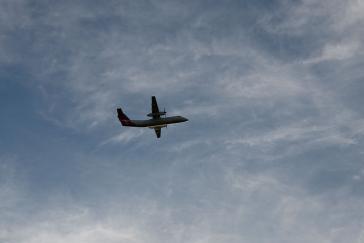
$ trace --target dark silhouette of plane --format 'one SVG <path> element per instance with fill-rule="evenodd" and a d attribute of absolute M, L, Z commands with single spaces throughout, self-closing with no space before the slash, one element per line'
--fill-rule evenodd
<path fill-rule="evenodd" d="M 155 96 L 152 96 L 152 112 L 147 115 L 148 116 L 153 118 L 146 120 L 130 120 L 123 112 L 121 108 L 117 108 L 118 117 L 122 125 L 122 126 L 137 127 L 148 127 L 155 130 L 155 131 L 157 138 L 160 138 L 161 134 L 161 128 L 165 127 L 169 124 L 184 122 L 188 121 L 188 119 L 184 117 L 180 116 L 176 116 L 166 117 L 166 112 L 165 110 L 161 112 L 159 110 L 157 102 Z M 163 116 L 165 117 L 160 117 Z"/>

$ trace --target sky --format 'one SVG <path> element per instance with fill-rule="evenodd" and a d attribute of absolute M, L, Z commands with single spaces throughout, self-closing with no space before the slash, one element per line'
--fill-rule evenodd
<path fill-rule="evenodd" d="M 224 0 L 111 0 L 107 1 L 87 0 L 0 0 L 0 243 L 143 243 L 183 243 L 308 243 L 364 243 L 364 238 L 364 54 L 364 0 Z M 121 127 L 116 115 L 116 108 L 121 107 L 130 118 L 144 119 L 150 111 L 150 98 L 156 95 L 161 109 L 165 108 L 169 115 L 183 115 L 190 121 L 163 129 L 161 140 L 156 138 L 153 130 Z"/>

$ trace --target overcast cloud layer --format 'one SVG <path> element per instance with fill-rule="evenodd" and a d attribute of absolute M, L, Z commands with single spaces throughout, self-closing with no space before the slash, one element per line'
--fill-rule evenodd
<path fill-rule="evenodd" d="M 114 243 L 118 242 L 265 243 L 295 243 L 364 242 L 364 69 L 364 0 L 299 0 L 226 1 L 116 0 L 104 1 L 88 0 L 64 1 L 0 0 L 0 243 Z M 116 107 L 121 106 L 131 118 L 143 118 L 150 110 L 150 95 L 157 95 L 160 108 L 189 118 L 189 122 L 162 129 L 162 139 L 156 140 L 153 130 L 121 127 L 115 113 Z"/>

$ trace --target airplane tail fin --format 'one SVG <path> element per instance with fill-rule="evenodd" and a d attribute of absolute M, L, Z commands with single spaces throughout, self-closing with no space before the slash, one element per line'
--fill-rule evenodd
<path fill-rule="evenodd" d="M 119 120 L 123 126 L 126 126 L 131 125 L 131 121 L 130 120 L 123 112 L 121 108 L 117 108 L 117 111 Z"/>

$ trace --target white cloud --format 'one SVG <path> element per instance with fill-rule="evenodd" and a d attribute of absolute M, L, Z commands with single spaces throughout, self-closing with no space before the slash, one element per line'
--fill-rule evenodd
<path fill-rule="evenodd" d="M 292 183 L 276 175 L 261 173 L 252 175 L 231 170 L 226 175 L 226 179 L 234 193 L 240 197 L 243 204 L 236 212 L 241 213 L 241 217 L 249 220 L 256 216 L 255 220 L 249 223 L 261 226 L 264 230 L 260 234 L 259 242 L 291 242 L 344 242 L 347 240 L 354 242 L 360 242 L 362 227 L 356 224 L 360 221 L 361 214 L 356 222 L 351 221 L 351 217 L 346 214 L 351 210 L 357 211 L 357 207 L 360 203 L 360 199 L 349 198 L 343 199 L 345 193 L 347 193 L 345 186 L 337 190 L 334 196 L 329 194 L 314 195 L 309 193 L 303 189 L 295 187 Z M 248 204 L 247 201 L 255 201 L 255 204 Z M 265 224 L 271 225 L 264 229 Z M 250 212 L 255 212 L 251 217 Z"/>
<path fill-rule="evenodd" d="M 268 162 L 294 155 L 298 156 L 320 147 L 353 148 L 359 144 L 364 133 L 363 117 L 360 112 L 344 104 L 337 87 L 323 84 L 322 74 L 313 69 L 318 62 L 335 60 L 340 64 L 359 57 L 362 52 L 361 32 L 357 31 L 362 19 L 362 2 L 319 1 L 305 0 L 294 4 L 290 1 L 282 1 L 278 11 L 263 17 L 259 24 L 272 36 L 302 38 L 318 35 L 318 52 L 297 62 L 295 56 L 283 61 L 261 48 L 258 37 L 249 37 L 255 30 L 246 31 L 239 18 L 232 34 L 214 28 L 214 23 L 228 19 L 230 12 L 221 20 L 202 11 L 198 18 L 189 17 L 189 11 L 181 11 L 188 17 L 180 23 L 170 13 L 179 13 L 178 4 L 162 7 L 162 12 L 178 23 L 172 26 L 169 18 L 160 18 L 155 8 L 138 9 L 138 2 L 131 11 L 118 2 L 106 7 L 94 8 L 71 3 L 54 5 L 35 18 L 30 16 L 25 1 L 11 7 L 8 14 L 0 15 L 2 30 L 8 31 L 19 25 L 36 34 L 37 43 L 28 47 L 48 65 L 41 70 L 37 61 L 32 61 L 30 70 L 44 89 L 43 95 L 49 106 L 41 114 L 52 122 L 81 130 L 102 128 L 101 134 L 113 134 L 105 124 L 116 123 L 115 106 L 120 102 L 138 115 L 149 109 L 149 95 L 158 95 L 181 101 L 172 112 L 188 116 L 190 124 L 199 119 L 202 131 L 199 135 L 192 125 L 188 132 L 192 135 L 184 142 L 169 140 L 160 154 L 146 149 L 145 154 L 135 155 L 139 163 L 132 168 L 143 176 L 136 178 L 122 174 L 116 179 L 108 176 L 114 172 L 129 171 L 119 164 L 112 173 L 107 159 L 98 159 L 100 164 L 107 164 L 102 171 L 95 171 L 85 154 L 83 164 L 88 164 L 87 173 L 104 174 L 95 183 L 107 181 L 107 187 L 97 187 L 108 192 L 110 184 L 118 186 L 115 195 L 110 196 L 113 201 L 87 208 L 75 199 L 68 204 L 62 201 L 65 197 L 62 193 L 57 207 L 45 201 L 43 211 L 31 213 L 18 209 L 18 203 L 33 204 L 32 199 L 12 179 L 0 185 L 1 203 L 0 214 L 12 219 L 8 222 L 1 221 L 0 239 L 9 243 L 41 242 L 214 242 L 360 242 L 363 234 L 357 223 L 363 218 L 361 194 L 356 198 L 348 192 L 354 189 L 350 183 L 330 192 L 324 188 L 318 196 L 308 190 L 319 185 L 308 185 L 310 178 L 302 170 L 303 184 L 295 180 L 285 181 L 282 176 L 291 179 L 295 169 L 287 170 L 287 175 L 275 174 L 268 169 L 274 166 Z M 102 146 L 117 144 L 124 145 L 138 141 L 143 136 L 154 136 L 154 130 L 130 128 L 103 141 L 91 141 Z M 270 165 L 259 173 L 233 167 L 232 163 L 259 168 L 249 164 L 249 160 Z M 363 177 L 361 172 L 349 176 L 357 186 Z M 252 120 L 245 112 L 250 109 L 257 113 Z M 150 158 L 161 163 L 148 167 Z M 205 39 L 199 35 L 201 28 L 206 31 Z M 95 194 L 88 195 L 93 206 Z M 51 95 L 51 90 L 57 90 L 57 97 Z M 327 34 L 318 34 L 327 27 Z M 187 153 L 176 158 L 175 153 Z M 18 13 L 25 18 L 15 19 Z M 57 40 L 57 44 L 44 47 Z M 120 156 L 107 154 L 107 158 Z M 292 168 L 296 165 L 293 157 Z"/>
<path fill-rule="evenodd" d="M 323 48 L 321 54 L 317 57 L 310 59 L 304 61 L 303 63 L 307 64 L 314 63 L 318 63 L 324 61 L 345 61 L 345 59 L 348 59 L 362 54 L 364 50 L 362 45 L 359 42 L 355 41 L 356 42 L 342 43 L 335 43 L 337 44 L 330 43 L 326 44 Z"/>
<path fill-rule="evenodd" d="M 22 174 L 18 172 L 18 169 L 15 164 L 17 160 L 16 156 L 11 156 L 1 155 L 0 158 L 0 199 L 1 197 L 0 204 L 0 218 L 8 216 L 8 212 L 7 210 L 15 205 L 19 204 L 25 200 L 22 196 L 25 189 L 25 184 L 24 186 L 23 179 L 24 179 Z"/>
<path fill-rule="evenodd" d="M 293 181 L 289 181 L 289 175 L 276 174 L 268 170 L 252 173 L 230 164 L 220 164 L 215 172 L 206 172 L 204 167 L 200 168 L 195 175 L 181 176 L 187 165 L 183 165 L 183 157 L 179 162 L 175 161 L 174 166 L 168 169 L 170 174 L 166 175 L 162 169 L 159 174 L 149 171 L 155 181 L 163 182 L 158 185 L 159 190 L 146 193 L 137 192 L 130 194 L 127 198 L 114 195 L 111 201 L 96 204 L 88 200 L 83 202 L 77 201 L 75 197 L 58 192 L 48 195 L 51 200 L 44 201 L 36 211 L 19 210 L 18 205 L 10 205 L 6 209 L 11 217 L 0 217 L 0 241 L 12 243 L 31 243 L 64 242 L 77 243 L 152 242 L 209 242 L 218 243 L 227 241 L 232 242 L 343 242 L 342 240 L 358 241 L 362 235 L 359 223 L 363 210 L 360 198 L 350 198 L 350 185 L 344 185 L 333 194 L 322 191 L 319 195 L 312 194 Z M 174 190 L 166 196 L 156 196 L 151 194 L 160 194 L 170 187 Z M 19 191 L 16 197 L 22 198 L 27 192 Z M 353 211 L 358 216 L 354 219 L 350 218 Z M 28 197 L 26 204 L 34 204 Z M 160 176 L 168 178 L 168 181 L 161 180 Z M 145 181 L 137 179 L 144 186 Z M 120 185 L 120 190 L 126 189 Z"/>
<path fill-rule="evenodd" d="M 274 34 L 300 37 L 301 38 L 308 41 L 308 44 L 312 43 L 311 38 L 317 39 L 316 43 L 323 43 L 321 50 L 314 49 L 306 51 L 314 57 L 303 60 L 303 63 L 315 63 L 325 61 L 338 60 L 342 60 L 362 55 L 364 50 L 362 45 L 364 36 L 362 28 L 364 17 L 364 4 L 362 0 L 339 1 L 326 0 L 322 1 L 310 0 L 306 0 L 295 3 L 285 0 L 281 1 L 281 8 L 269 15 L 263 16 L 259 22 L 260 26 L 268 32 Z"/>
<path fill-rule="evenodd" d="M 296 142 L 301 141 L 312 142 L 320 144 L 329 144 L 346 145 L 355 144 L 354 135 L 360 135 L 363 133 L 359 133 L 352 127 L 350 127 L 350 130 L 345 134 L 339 132 L 340 127 L 332 127 L 330 124 L 326 125 L 317 125 L 306 123 L 295 123 L 290 125 L 282 127 L 265 132 L 261 135 L 253 136 L 237 139 L 230 139 L 226 140 L 226 144 L 245 144 L 251 146 L 260 146 L 278 144 L 282 142 Z"/>
<path fill-rule="evenodd" d="M 99 220 L 92 219 L 89 214 L 80 209 L 76 210 L 73 209 L 65 211 L 54 208 L 52 209 L 45 209 L 45 213 L 37 216 L 28 218 L 27 223 L 18 224 L 12 225 L 13 224 L 6 225 L 0 235 L 0 240 L 11 243 L 13 242 L 24 243 L 45 243 L 52 242 L 59 243 L 63 242 L 78 243 L 96 243 L 103 242 L 107 243 L 126 242 L 131 242 L 135 243 L 140 242 L 144 242 L 145 238 L 144 234 L 136 228 L 132 226 L 124 227 L 121 228 Z"/>
<path fill-rule="evenodd" d="M 362 23 L 364 19 L 364 2 L 361 0 L 352 0 L 350 1 L 346 1 L 345 3 L 345 7 L 341 13 L 341 17 L 340 17 L 336 19 L 334 28 L 338 28 L 339 30 L 343 30 L 347 28 L 352 28 L 354 24 L 359 26 L 363 24 Z"/>
<path fill-rule="evenodd" d="M 281 65 L 272 63 L 261 65 L 261 63 L 257 63 L 259 66 L 255 73 L 239 77 L 229 77 L 229 75 L 219 82 L 223 91 L 224 91 L 226 96 L 231 97 L 240 97 L 250 99 L 266 99 L 273 100 L 304 95 L 306 91 L 302 83 L 298 81 L 296 77 L 289 73 L 293 71 L 289 67 L 285 67 Z"/>
<path fill-rule="evenodd" d="M 129 128 L 129 129 L 118 134 L 102 142 L 100 145 L 101 146 L 108 144 L 123 143 L 128 143 L 140 137 L 144 134 L 146 130 L 145 129 L 147 128 Z"/>

